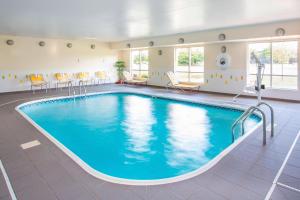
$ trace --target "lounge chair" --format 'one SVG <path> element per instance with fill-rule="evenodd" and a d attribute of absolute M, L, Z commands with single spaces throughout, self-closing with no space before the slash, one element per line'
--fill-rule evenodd
<path fill-rule="evenodd" d="M 31 83 L 31 90 L 32 90 L 34 94 L 35 92 L 34 88 L 36 87 L 40 87 L 42 91 L 43 87 L 45 87 L 46 94 L 48 89 L 49 83 L 50 82 L 45 81 L 45 80 L 42 74 L 31 74 L 29 75 L 28 76 Z"/>
<path fill-rule="evenodd" d="M 133 77 L 128 71 L 124 71 L 123 73 L 124 81 L 123 79 L 124 83 L 131 84 L 143 84 L 147 85 L 148 78 L 147 80 L 147 78 L 137 77 Z"/>
<path fill-rule="evenodd" d="M 96 73 L 95 71 L 94 85 L 97 81 L 97 84 L 103 83 L 107 83 L 105 82 L 109 79 L 107 73 L 108 72 L 102 71 L 97 71 Z"/>
<path fill-rule="evenodd" d="M 168 71 L 170 72 L 166 72 L 168 73 L 166 74 L 169 80 L 169 81 L 166 87 L 169 88 L 171 87 L 174 88 L 183 90 L 186 89 L 192 90 L 193 89 L 199 90 L 201 85 L 202 84 L 190 82 L 182 82 L 178 81 L 178 80 L 175 74 L 173 73 L 175 72 Z"/>
<path fill-rule="evenodd" d="M 54 76 L 56 80 L 56 89 L 58 89 L 61 84 L 63 86 L 66 87 L 70 85 L 72 85 L 72 80 L 71 80 L 69 75 L 66 73 L 55 73 Z"/>

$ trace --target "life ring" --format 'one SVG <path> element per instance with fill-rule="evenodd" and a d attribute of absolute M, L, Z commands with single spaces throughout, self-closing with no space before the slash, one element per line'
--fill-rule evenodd
<path fill-rule="evenodd" d="M 230 67 L 231 62 L 231 58 L 230 55 L 229 55 L 225 53 L 222 53 L 218 55 L 216 59 L 216 65 L 222 69 L 224 69 L 224 70 Z"/>

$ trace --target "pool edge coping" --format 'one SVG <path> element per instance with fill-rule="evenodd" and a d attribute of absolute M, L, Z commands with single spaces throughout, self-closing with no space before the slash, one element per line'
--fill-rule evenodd
<path fill-rule="evenodd" d="M 160 179 L 152 180 L 136 180 L 114 177 L 103 173 L 95 169 L 88 164 L 79 157 L 68 148 L 60 142 L 44 129 L 40 126 L 19 108 L 32 104 L 54 100 L 67 99 L 79 98 L 87 96 L 92 96 L 104 94 L 125 93 L 143 95 L 160 98 L 198 104 L 207 105 L 236 110 L 245 111 L 247 107 L 241 107 L 243 106 L 229 104 L 222 102 L 215 102 L 213 103 L 200 100 L 199 101 L 188 99 L 185 97 L 175 97 L 165 96 L 158 94 L 154 94 L 146 92 L 134 91 L 125 91 L 123 90 L 119 91 L 115 90 L 113 91 L 97 92 L 84 95 L 66 96 L 46 98 L 31 101 L 23 103 L 15 107 L 15 110 L 33 126 L 68 156 L 85 171 L 91 175 L 99 179 L 112 183 L 124 185 L 141 186 L 161 185 L 165 184 L 174 183 L 192 178 L 197 176 L 207 171 L 214 166 L 241 143 L 250 135 L 259 128 L 262 124 L 262 120 L 258 123 L 246 133 L 238 138 L 235 142 L 231 144 L 222 151 L 215 157 L 211 160 L 199 168 L 195 170 L 182 175 L 177 176 L 169 178 Z M 260 114 L 255 113 L 255 115 L 261 118 Z"/>

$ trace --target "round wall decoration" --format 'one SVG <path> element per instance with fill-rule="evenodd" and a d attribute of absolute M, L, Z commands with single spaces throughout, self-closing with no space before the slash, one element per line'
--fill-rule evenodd
<path fill-rule="evenodd" d="M 218 38 L 220 41 L 224 41 L 226 39 L 226 35 L 222 33 L 220 34 L 219 34 Z"/>
<path fill-rule="evenodd" d="M 183 44 L 184 42 L 184 38 L 179 38 L 178 41 L 179 44 Z"/>
<path fill-rule="evenodd" d="M 9 46 L 14 45 L 14 41 L 12 40 L 8 40 L 6 41 L 7 45 L 11 45 Z"/>
<path fill-rule="evenodd" d="M 276 29 L 275 34 L 276 32 L 276 36 L 284 36 L 286 32 L 285 29 L 281 28 L 277 28 L 279 29 Z"/>
<path fill-rule="evenodd" d="M 65 45 L 69 48 L 72 48 L 72 43 L 67 43 L 67 45 Z"/>
<path fill-rule="evenodd" d="M 216 65 L 222 69 L 224 70 L 230 67 L 231 62 L 231 58 L 230 55 L 229 55 L 226 53 L 222 53 L 218 55 L 216 59 Z"/>
<path fill-rule="evenodd" d="M 150 41 L 149 44 L 149 46 L 154 46 L 154 42 L 152 41 Z"/>
<path fill-rule="evenodd" d="M 221 52 L 224 53 L 226 53 L 227 49 L 226 46 L 222 46 L 221 48 Z"/>
<path fill-rule="evenodd" d="M 44 47 L 46 43 L 44 41 L 40 41 L 39 44 L 39 46 L 43 47 L 43 45 Z"/>

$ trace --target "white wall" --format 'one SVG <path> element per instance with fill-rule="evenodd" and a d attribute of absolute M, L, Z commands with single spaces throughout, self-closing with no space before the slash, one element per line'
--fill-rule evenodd
<path fill-rule="evenodd" d="M 241 92 L 246 85 L 247 71 L 247 59 L 248 43 L 255 41 L 274 41 L 290 39 L 298 41 L 300 43 L 299 37 L 300 33 L 300 20 L 295 20 L 295 21 L 275 23 L 255 26 L 200 32 L 188 34 L 179 34 L 175 36 L 152 38 L 147 39 L 121 42 L 112 44 L 112 48 L 121 49 L 122 55 L 119 59 L 123 59 L 129 64 L 129 49 L 124 48 L 128 42 L 135 48 L 148 48 L 149 52 L 149 76 L 150 74 L 149 85 L 165 86 L 167 82 L 166 71 L 174 71 L 174 49 L 177 45 L 177 39 L 181 37 L 185 37 L 185 42 L 184 46 L 204 46 L 205 50 L 205 82 L 201 89 L 207 91 L 227 93 L 236 94 Z M 263 96 L 267 97 L 296 100 L 300 100 L 300 90 L 287 90 L 269 89 L 264 91 Z M 225 45 L 227 48 L 227 52 L 231 57 L 232 62 L 230 68 L 226 70 L 219 69 L 216 65 L 216 57 L 221 51 L 221 47 Z M 275 30 L 280 27 L 286 28 L 286 37 L 275 37 Z M 227 36 L 227 40 L 223 42 L 217 41 L 217 37 L 219 33 L 225 33 Z M 154 41 L 156 47 L 147 47 L 149 41 Z M 158 54 L 158 50 L 163 50 L 163 55 L 159 56 Z M 300 88 L 300 80 L 298 77 L 298 88 Z M 298 52 L 298 61 L 300 58 L 300 49 Z M 298 70 L 300 75 L 300 65 L 298 65 Z"/>
<path fill-rule="evenodd" d="M 116 74 L 113 65 L 118 56 L 118 52 L 111 49 L 109 43 L 101 43 L 96 41 L 86 40 L 72 40 L 54 39 L 38 38 L 20 37 L 4 35 L 0 35 L 0 92 L 7 92 L 25 90 L 30 89 L 30 85 L 25 76 L 32 73 L 42 73 L 48 80 L 52 82 L 51 86 L 54 87 L 53 80 L 53 74 L 59 72 L 69 73 L 84 72 L 90 72 L 91 76 L 96 71 L 103 70 L 108 71 L 111 77 L 112 81 L 116 80 Z M 5 43 L 9 39 L 14 40 L 14 45 L 10 46 Z M 42 47 L 38 45 L 39 41 L 45 41 L 46 45 Z M 68 42 L 72 43 L 72 48 L 65 47 Z M 93 49 L 90 48 L 91 44 L 95 44 L 97 48 Z"/>

